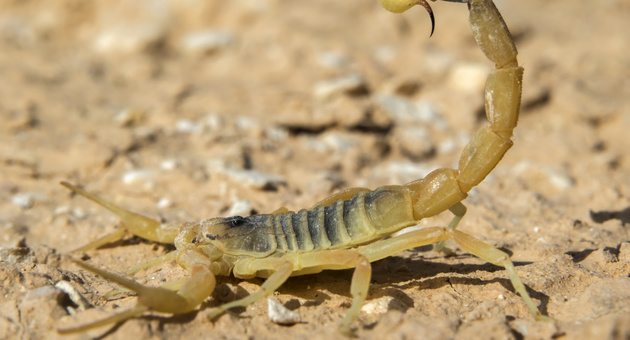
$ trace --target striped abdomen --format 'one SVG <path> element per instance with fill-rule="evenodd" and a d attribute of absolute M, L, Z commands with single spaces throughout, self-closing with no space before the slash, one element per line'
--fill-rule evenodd
<path fill-rule="evenodd" d="M 202 221 L 198 224 L 199 231 L 197 243 L 201 240 L 213 244 L 226 254 L 260 257 L 268 256 L 275 252 L 302 252 L 349 247 L 374 240 L 416 223 L 413 217 L 410 190 L 404 187 L 398 186 L 388 186 L 374 191 L 357 193 L 351 199 L 336 201 L 329 206 L 319 206 L 313 209 L 274 215 L 263 214 L 246 217 L 237 216 L 225 218 L 215 218 Z"/>
<path fill-rule="evenodd" d="M 356 193 L 351 199 L 335 201 L 332 205 L 323 207 L 319 206 L 310 210 L 303 210 L 273 216 L 272 222 L 277 245 L 277 251 L 284 252 L 306 252 L 316 250 L 342 248 L 356 245 L 376 239 L 416 223 L 411 208 L 411 198 L 407 188 L 391 186 L 373 191 Z"/>

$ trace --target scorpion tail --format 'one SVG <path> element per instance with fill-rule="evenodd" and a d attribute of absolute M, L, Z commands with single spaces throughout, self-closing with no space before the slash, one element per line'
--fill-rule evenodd
<path fill-rule="evenodd" d="M 405 1 L 395 0 L 379 0 L 382 6 L 387 10 L 394 13 L 400 13 L 404 12 L 412 7 L 416 5 L 420 5 L 424 7 L 427 11 L 430 17 L 431 21 L 432 28 L 430 37 L 432 36 L 434 31 L 435 26 L 435 22 L 433 13 L 432 9 L 429 4 L 426 0 Z"/>

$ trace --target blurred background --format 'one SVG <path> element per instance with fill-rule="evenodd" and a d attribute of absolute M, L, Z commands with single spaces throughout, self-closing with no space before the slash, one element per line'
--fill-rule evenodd
<path fill-rule="evenodd" d="M 293 210 L 306 208 L 338 190 L 358 186 L 370 188 L 413 181 L 440 167 L 454 167 L 471 136 L 486 123 L 482 91 L 492 66 L 473 41 L 464 4 L 431 2 L 437 22 L 432 38 L 429 17 L 421 6 L 398 16 L 387 12 L 373 0 L 81 1 L 0 0 L 0 240 L 3 279 L 0 333 L 12 338 L 55 337 L 54 327 L 98 318 L 134 300 L 107 302 L 99 298 L 115 286 L 73 267 L 58 256 L 113 230 L 117 220 L 108 212 L 58 186 L 60 180 L 76 183 L 129 209 L 169 222 L 269 212 L 283 206 Z M 602 0 L 596 2 L 497 0 L 498 7 L 513 34 L 525 72 L 521 117 L 512 150 L 465 202 L 470 209 L 460 228 L 513 254 L 524 281 L 544 312 L 559 320 L 558 326 L 535 324 L 500 270 L 466 254 L 448 258 L 423 248 L 375 263 L 369 301 L 387 307 L 362 312 L 358 325 L 360 337 L 409 336 L 421 332 L 429 338 L 468 337 L 492 331 L 500 338 L 559 337 L 582 338 L 628 333 L 630 297 L 630 175 L 630 61 L 629 57 L 630 3 L 622 0 Z M 279 301 L 301 313 L 305 323 L 287 328 L 272 324 L 266 317 L 266 301 L 212 324 L 200 315 L 175 319 L 152 317 L 128 322 L 107 336 L 126 338 L 135 334 L 150 337 L 198 336 L 273 338 L 286 333 L 298 338 L 337 337 L 335 327 L 349 306 L 349 270 L 290 280 L 280 292 Z M 89 255 L 97 266 L 122 270 L 171 249 L 131 238 Z M 64 280 L 104 311 L 89 309 L 84 317 L 73 317 L 62 291 L 52 286 Z M 225 279 L 209 306 L 255 290 L 260 282 Z M 182 272 L 174 265 L 138 276 L 142 283 L 159 284 Z M 452 216 L 446 214 L 420 222 L 420 226 L 446 225 Z"/>

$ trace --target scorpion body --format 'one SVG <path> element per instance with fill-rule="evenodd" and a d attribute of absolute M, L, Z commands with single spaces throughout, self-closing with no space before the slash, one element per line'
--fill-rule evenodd
<path fill-rule="evenodd" d="M 333 249 L 349 248 L 377 239 L 417 223 L 413 217 L 410 191 L 401 187 L 391 187 L 366 192 L 360 191 L 347 200 L 338 200 L 327 206 L 318 205 L 310 209 L 304 209 L 297 212 L 288 212 L 274 215 L 270 214 L 256 215 L 244 218 L 239 216 L 224 218 L 215 218 L 200 222 L 197 234 L 198 239 L 205 237 L 213 241 L 225 253 L 237 255 L 245 254 L 264 257 L 276 253 L 301 253 Z M 389 214 L 382 213 L 389 210 Z"/>
<path fill-rule="evenodd" d="M 311 208 L 293 212 L 281 209 L 273 213 L 244 217 L 214 218 L 174 225 L 163 225 L 152 219 L 127 211 L 73 185 L 62 183 L 67 188 L 98 203 L 118 215 L 121 220 L 120 227 L 114 232 L 80 249 L 93 249 L 129 233 L 154 241 L 175 244 L 176 251 L 132 269 L 129 274 L 171 259 L 192 273 L 189 278 L 159 287 L 148 287 L 76 260 L 78 265 L 136 292 L 139 301 L 135 308 L 83 326 L 60 329 L 61 333 L 78 332 L 125 320 L 150 310 L 168 313 L 185 313 L 193 310 L 213 292 L 217 275 L 233 275 L 238 278 L 267 277 L 259 291 L 242 299 L 227 303 L 210 311 L 208 317 L 214 318 L 232 307 L 244 307 L 272 293 L 291 276 L 315 273 L 325 269 L 355 268 L 351 284 L 352 304 L 340 326 L 341 332 L 348 334 L 368 291 L 371 274 L 370 263 L 410 248 L 436 243 L 441 249 L 445 240 L 452 239 L 467 251 L 491 263 L 505 268 L 516 292 L 520 294 L 533 316 L 538 320 L 550 320 L 540 313 L 528 294 L 507 254 L 455 228 L 467 210 L 461 202 L 470 190 L 486 177 L 512 145 L 511 139 L 519 114 L 523 68 L 518 65 L 516 48 L 505 23 L 491 0 L 443 0 L 468 3 L 471 25 L 476 42 L 495 66 L 486 83 L 485 98 L 486 114 L 490 124 L 476 133 L 464 150 L 457 169 L 439 168 L 424 178 L 399 186 L 385 186 L 372 191 L 364 188 L 348 189 L 324 199 Z M 393 237 L 387 236 L 449 209 L 455 216 L 448 227 L 433 227 L 416 230 Z M 426 0 L 379 0 L 384 7 L 394 12 L 401 12 L 415 5 L 423 5 L 434 18 Z"/>

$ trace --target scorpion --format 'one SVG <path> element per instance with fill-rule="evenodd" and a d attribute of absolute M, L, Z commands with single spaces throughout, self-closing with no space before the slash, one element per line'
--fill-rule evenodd
<path fill-rule="evenodd" d="M 126 210 L 80 188 L 65 182 L 60 183 L 76 194 L 86 197 L 120 217 L 119 227 L 113 232 L 81 248 L 82 251 L 98 248 L 129 233 L 151 241 L 174 244 L 176 250 L 134 268 L 127 273 L 132 275 L 142 269 L 173 260 L 190 273 L 189 277 L 157 287 L 146 286 L 119 275 L 102 270 L 82 261 L 73 261 L 83 268 L 136 293 L 136 307 L 88 324 L 58 329 L 60 333 L 75 333 L 114 323 L 118 323 L 150 311 L 175 314 L 191 312 L 212 294 L 216 284 L 216 276 L 227 276 L 231 274 L 240 279 L 267 278 L 256 293 L 209 310 L 208 317 L 212 319 L 234 307 L 245 307 L 273 293 L 291 276 L 312 274 L 327 270 L 354 269 L 350 286 L 352 304 L 338 327 L 342 334 L 352 335 L 351 324 L 356 320 L 369 288 L 371 277 L 371 263 L 411 248 L 437 243 L 437 248 L 445 252 L 444 241 L 451 239 L 466 251 L 492 264 L 504 267 L 515 291 L 519 294 L 535 319 L 541 321 L 553 320 L 540 312 L 523 285 L 508 254 L 455 228 L 467 211 L 461 201 L 467 197 L 467 193 L 487 176 L 513 144 L 511 138 L 519 117 L 523 70 L 517 61 L 517 51 L 511 35 L 501 15 L 492 0 L 442 0 L 467 4 L 474 38 L 485 55 L 495 66 L 487 80 L 485 91 L 485 111 L 490 124 L 480 129 L 464 149 L 456 169 L 440 168 L 421 179 L 402 185 L 390 185 L 371 190 L 363 188 L 351 188 L 329 196 L 310 208 L 294 212 L 281 208 L 270 214 L 216 218 L 177 224 L 164 224 L 152 219 Z M 390 237 L 394 233 L 418 223 L 421 219 L 433 216 L 449 209 L 454 216 L 448 226 L 423 228 Z M 426 0 L 378 0 L 384 8 L 395 13 L 403 12 L 416 5 L 422 5 L 428 12 L 434 29 L 433 12 Z"/>

